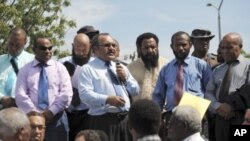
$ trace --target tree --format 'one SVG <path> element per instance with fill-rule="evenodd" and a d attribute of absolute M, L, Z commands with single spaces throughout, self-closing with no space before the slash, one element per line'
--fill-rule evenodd
<path fill-rule="evenodd" d="M 62 8 L 70 6 L 70 0 L 0 0 L 0 54 L 6 53 L 6 48 L 5 46 L 9 31 L 14 27 L 20 27 L 24 29 L 28 34 L 30 38 L 28 45 L 31 52 L 30 46 L 31 48 L 32 42 L 37 35 L 47 37 L 49 37 L 54 45 L 59 47 L 64 44 L 64 40 L 63 40 L 65 33 L 67 29 L 72 27 L 76 27 L 76 23 L 72 20 L 67 20 L 65 16 L 62 13 Z"/>

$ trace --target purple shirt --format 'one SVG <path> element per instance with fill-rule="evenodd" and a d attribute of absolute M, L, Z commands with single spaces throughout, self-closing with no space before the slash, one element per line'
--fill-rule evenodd
<path fill-rule="evenodd" d="M 49 104 L 48 108 L 54 115 L 68 107 L 71 101 L 73 93 L 72 91 L 71 80 L 69 75 L 65 67 L 59 62 L 51 59 L 47 62 L 47 66 L 45 68 L 47 74 L 49 85 L 48 93 L 49 99 Z M 33 111 L 43 112 L 43 110 L 39 109 L 38 104 L 38 86 L 40 73 L 41 69 L 39 65 L 40 62 L 35 59 L 36 60 L 34 60 L 27 64 L 19 71 L 17 79 L 15 95 L 16 104 L 20 108 L 26 113 Z"/>

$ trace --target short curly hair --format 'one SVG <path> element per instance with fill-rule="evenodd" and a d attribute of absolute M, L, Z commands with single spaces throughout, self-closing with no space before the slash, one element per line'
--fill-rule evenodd
<path fill-rule="evenodd" d="M 160 126 L 161 118 L 161 110 L 159 106 L 151 100 L 143 99 L 141 99 L 136 101 L 132 104 L 128 114 L 128 121 L 129 127 L 134 129 L 138 134 L 143 135 L 157 134 Z"/>

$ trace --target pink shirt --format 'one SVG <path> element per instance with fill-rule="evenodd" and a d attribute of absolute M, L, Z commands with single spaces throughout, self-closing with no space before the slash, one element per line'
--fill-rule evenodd
<path fill-rule="evenodd" d="M 72 91 L 71 80 L 69 75 L 65 67 L 59 62 L 51 59 L 47 62 L 47 66 L 45 68 L 47 75 L 49 83 L 48 95 L 49 97 L 49 104 L 48 108 L 54 115 L 68 107 L 71 101 L 73 93 Z M 39 65 L 40 62 L 35 59 L 34 60 L 27 64 L 22 68 L 20 70 L 18 74 L 15 93 L 15 97 L 17 106 L 23 110 L 26 113 L 33 111 L 43 112 L 43 110 L 39 109 L 38 104 L 38 85 L 40 73 L 41 69 Z"/>

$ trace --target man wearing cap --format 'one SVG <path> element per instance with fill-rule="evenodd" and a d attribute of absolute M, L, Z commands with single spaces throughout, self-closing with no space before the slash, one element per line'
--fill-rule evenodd
<path fill-rule="evenodd" d="M 89 38 L 91 41 L 92 39 L 95 35 L 99 34 L 99 30 L 96 30 L 93 26 L 87 25 L 88 26 L 84 26 L 77 31 L 77 34 L 82 33 L 86 34 Z"/>
<path fill-rule="evenodd" d="M 211 31 L 204 29 L 195 29 L 192 31 L 191 38 L 191 43 L 192 41 L 194 48 L 194 52 L 193 50 L 192 56 L 194 56 L 196 57 L 204 60 L 212 67 L 218 64 L 217 57 L 217 55 L 208 53 L 210 40 L 213 38 L 214 38 L 215 35 L 213 35 L 212 36 Z"/>

